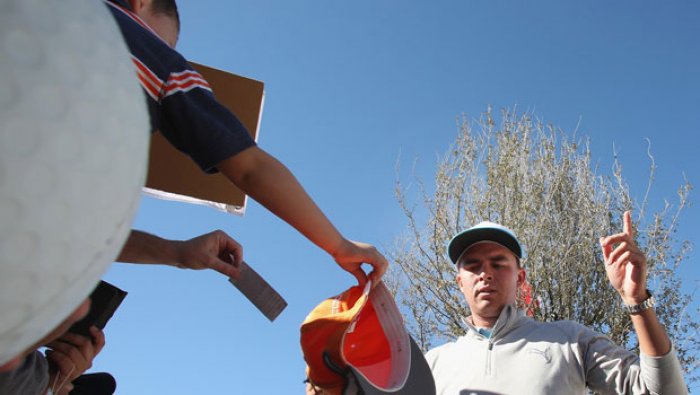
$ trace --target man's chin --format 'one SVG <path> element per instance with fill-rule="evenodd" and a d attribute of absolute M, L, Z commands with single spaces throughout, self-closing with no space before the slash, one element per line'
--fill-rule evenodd
<path fill-rule="evenodd" d="M 477 298 L 475 305 L 476 308 L 472 310 L 480 311 L 482 314 L 480 315 L 486 316 L 495 315 L 495 316 L 499 315 L 504 306 L 504 304 L 496 301 L 491 298 Z"/>
<path fill-rule="evenodd" d="M 494 303 L 494 301 L 498 298 L 498 294 L 495 292 L 480 292 L 480 293 L 476 295 L 475 299 L 477 303 Z"/>

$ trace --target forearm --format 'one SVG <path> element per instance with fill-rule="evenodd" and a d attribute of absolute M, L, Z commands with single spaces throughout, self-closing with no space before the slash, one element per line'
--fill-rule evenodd
<path fill-rule="evenodd" d="M 666 355 L 671 349 L 671 342 L 665 330 L 658 320 L 658 319 L 652 307 L 639 313 L 631 315 L 631 320 L 638 338 L 640 350 L 645 355 L 654 357 Z"/>
<path fill-rule="evenodd" d="M 681 365 L 673 349 L 665 330 L 658 320 L 653 308 L 649 308 L 641 312 L 630 316 L 639 341 L 641 377 L 649 394 L 687 394 L 687 388 L 684 382 Z"/>
<path fill-rule="evenodd" d="M 259 148 L 253 147 L 221 163 L 216 167 L 240 189 L 297 230 L 315 244 L 333 256 L 340 247 L 345 239 L 315 203 L 290 171 L 280 162 Z"/>
<path fill-rule="evenodd" d="M 137 230 L 132 230 L 117 259 L 118 262 L 138 263 L 147 264 L 177 264 L 177 251 L 174 242 Z"/>

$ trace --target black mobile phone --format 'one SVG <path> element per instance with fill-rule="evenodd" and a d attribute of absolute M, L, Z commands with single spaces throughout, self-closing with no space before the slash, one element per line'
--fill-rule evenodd
<path fill-rule="evenodd" d="M 84 318 L 74 324 L 68 331 L 90 337 L 89 328 L 93 325 L 103 330 L 107 323 L 128 293 L 105 281 L 100 281 L 90 295 L 91 305 L 89 312 Z"/>

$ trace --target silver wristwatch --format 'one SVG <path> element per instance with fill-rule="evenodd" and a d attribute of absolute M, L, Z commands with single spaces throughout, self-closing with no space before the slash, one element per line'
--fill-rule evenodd
<path fill-rule="evenodd" d="M 651 293 L 651 292 L 647 290 L 648 297 L 640 303 L 635 305 L 624 305 L 630 314 L 636 314 L 655 306 L 655 299 Z"/>

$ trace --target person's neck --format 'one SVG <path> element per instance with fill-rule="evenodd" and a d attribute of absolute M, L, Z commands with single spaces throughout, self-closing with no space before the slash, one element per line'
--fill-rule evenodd
<path fill-rule="evenodd" d="M 471 317 L 471 322 L 475 327 L 480 328 L 493 329 L 497 322 L 500 315 L 500 311 L 498 315 L 492 316 L 483 316 L 476 314 L 472 313 Z"/>

